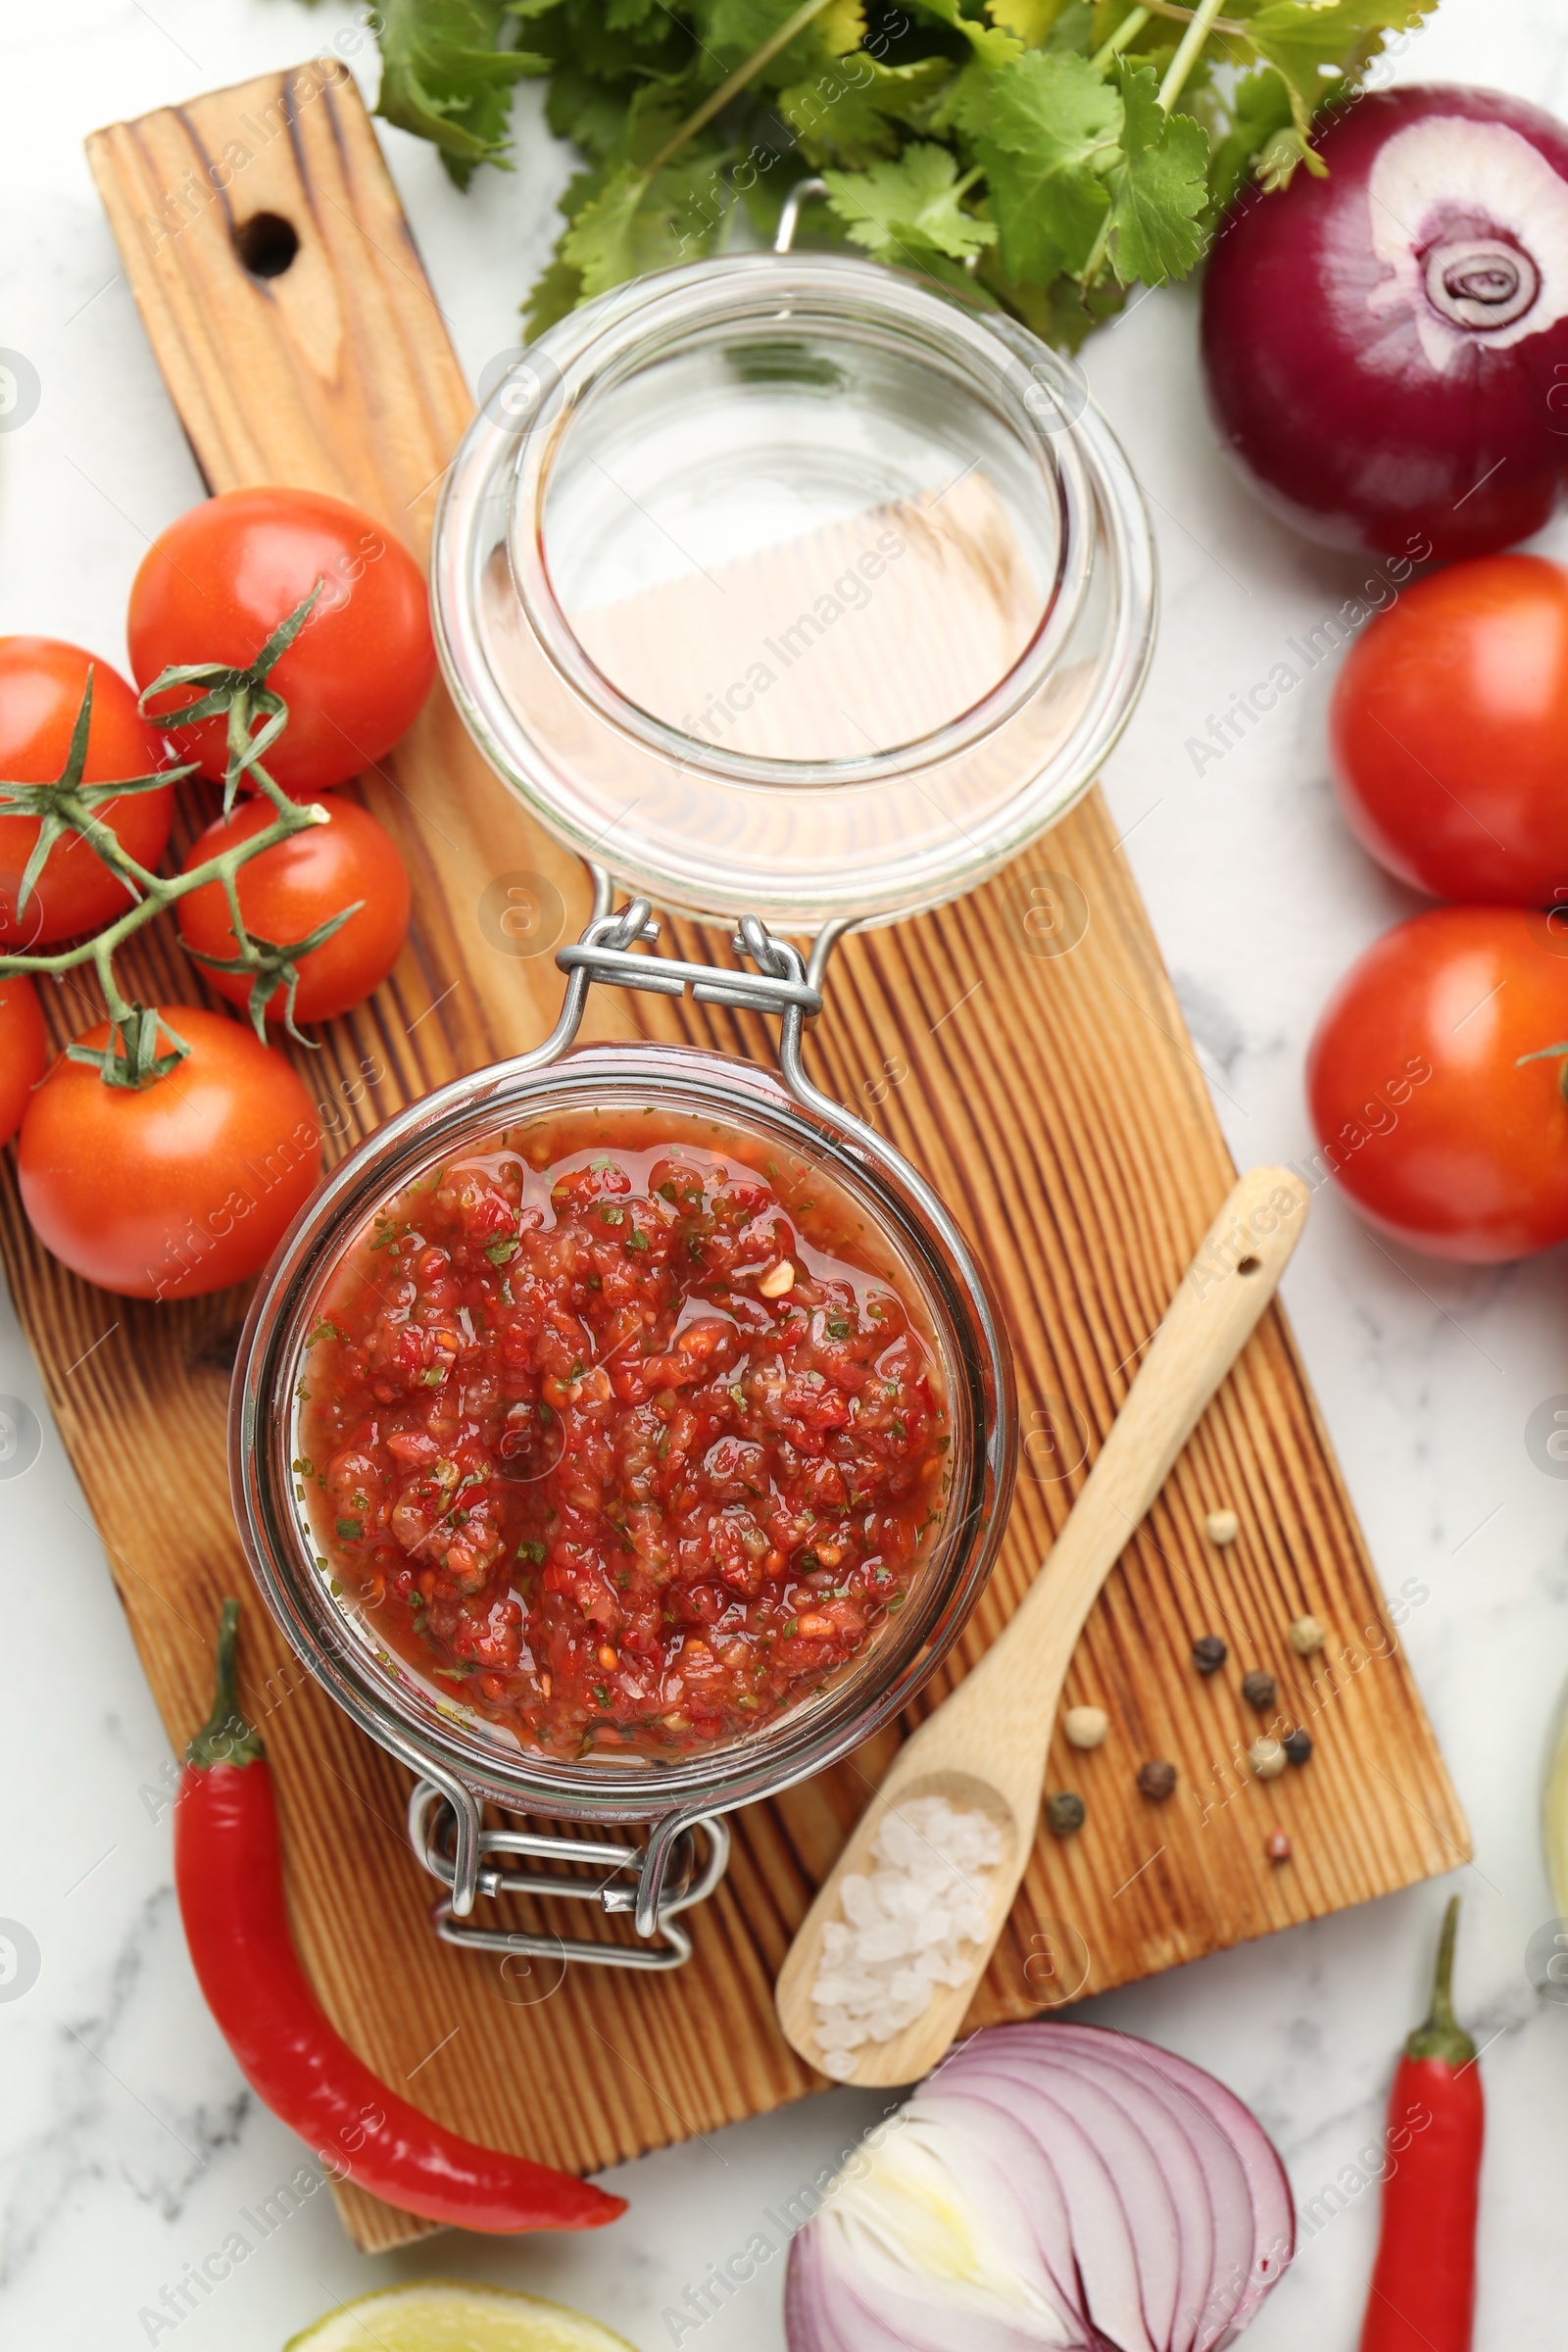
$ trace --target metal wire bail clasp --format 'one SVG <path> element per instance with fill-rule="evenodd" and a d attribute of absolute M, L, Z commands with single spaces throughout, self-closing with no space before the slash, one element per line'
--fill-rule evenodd
<path fill-rule="evenodd" d="M 605 868 L 589 865 L 595 887 L 594 914 L 578 941 L 560 948 L 554 960 L 566 977 L 566 992 L 555 1029 L 540 1046 L 507 1065 L 514 1073 L 551 1065 L 570 1049 L 580 1029 L 589 987 L 596 982 L 679 998 L 689 989 L 694 1002 L 781 1016 L 780 1062 L 787 1082 L 800 1099 L 820 1107 L 824 1099 L 799 1083 L 801 1035 L 805 1021 L 822 1010 L 822 983 L 827 961 L 838 941 L 855 926 L 856 918 L 840 918 L 824 926 L 813 942 L 808 959 L 791 943 L 775 938 L 757 915 L 744 915 L 731 941 L 735 951 L 757 967 L 753 971 L 650 955 L 642 951 L 658 943 L 662 930 L 648 898 L 638 896 L 614 910 L 612 879 Z M 837 1125 L 849 1117 L 838 1105 L 828 1105 Z"/>
<path fill-rule="evenodd" d="M 458 1883 L 462 1810 L 447 1791 L 429 1780 L 420 1780 L 411 1794 L 408 1822 L 411 1843 L 423 1866 L 450 1890 L 432 1907 L 431 1921 L 442 1939 L 470 1949 L 648 1972 L 677 1969 L 692 1957 L 693 1941 L 677 1916 L 709 1897 L 724 1874 L 730 1852 L 729 1827 L 718 1817 L 703 1816 L 671 1824 L 672 1835 L 662 1838 L 657 1831 L 646 1846 L 480 1823 L 474 1840 L 473 1892 L 488 1897 L 515 1895 L 595 1902 L 606 1917 L 632 1917 L 639 1944 L 480 1925 L 464 1916 L 469 1907 Z M 485 1860 L 485 1856 L 519 1856 L 566 1867 L 529 1873 Z M 699 1862 L 698 1832 L 708 1850 Z"/>

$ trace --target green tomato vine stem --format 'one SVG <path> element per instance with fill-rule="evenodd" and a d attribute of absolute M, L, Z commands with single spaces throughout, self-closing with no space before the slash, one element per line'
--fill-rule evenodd
<path fill-rule="evenodd" d="M 267 682 L 270 671 L 306 623 L 325 584 L 318 579 L 310 596 L 278 626 L 248 669 L 204 662 L 167 668 L 140 696 L 141 710 L 182 688 L 194 689 L 192 699 L 153 715 L 153 724 L 175 729 L 220 713 L 226 717 L 225 817 L 246 778 L 274 810 L 273 822 L 183 873 L 161 876 L 130 857 L 99 810 L 115 798 L 159 789 L 191 775 L 197 763 L 191 761 L 147 776 L 89 784 L 83 781 L 94 684 L 89 670 L 62 774 L 47 784 L 0 782 L 0 812 L 39 818 L 39 834 L 18 892 L 19 919 L 58 840 L 78 834 L 126 890 L 131 904 L 99 932 L 53 953 L 0 953 L 0 975 L 57 976 L 91 963 L 102 989 L 113 1034 L 106 1049 L 68 1046 L 68 1057 L 97 1066 L 105 1083 L 137 1089 L 167 1075 L 191 1049 L 165 1020 L 123 995 L 115 972 L 114 956 L 139 930 L 196 891 L 216 885 L 222 889 L 239 954 L 228 961 L 197 956 L 220 970 L 255 974 L 249 1014 L 264 1043 L 266 1006 L 280 983 L 285 991 L 285 1022 L 292 1036 L 297 961 L 335 932 L 357 908 L 346 908 L 297 943 L 275 943 L 253 937 L 245 926 L 238 898 L 238 873 L 252 858 L 330 817 L 318 804 L 296 804 L 270 777 L 262 759 L 287 725 L 287 705 Z M 156 1051 L 159 1027 L 172 1043 L 169 1054 Z"/>

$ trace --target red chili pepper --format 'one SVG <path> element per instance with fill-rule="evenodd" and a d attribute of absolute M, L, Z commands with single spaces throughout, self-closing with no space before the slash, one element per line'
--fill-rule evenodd
<path fill-rule="evenodd" d="M 223 1603 L 219 1641 L 217 1696 L 211 1720 L 190 1743 L 173 1816 L 175 1883 L 189 1950 L 206 2000 L 246 2080 L 266 2106 L 308 2141 L 325 2170 L 395 2205 L 443 2224 L 486 2232 L 594 2229 L 618 2217 L 626 2202 L 563 2172 L 470 2142 L 446 2130 L 384 2086 L 328 2023 L 308 1984 L 291 1939 L 284 1903 L 275 1799 L 262 1741 L 238 1712 L 234 1670 L 238 1602 Z"/>
<path fill-rule="evenodd" d="M 1475 2247 L 1485 2106 L 1473 2040 L 1455 2023 L 1451 2001 L 1451 1980 L 1459 1902 L 1456 1896 L 1448 1903 L 1440 1943 L 1430 2017 L 1408 2038 L 1394 2082 L 1389 2112 L 1389 2145 L 1396 2158 L 1385 2178 L 1381 2234 L 1359 2352 L 1471 2352 L 1475 2297 Z"/>

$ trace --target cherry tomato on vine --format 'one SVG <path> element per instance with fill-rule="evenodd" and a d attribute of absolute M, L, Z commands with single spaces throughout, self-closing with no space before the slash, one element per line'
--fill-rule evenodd
<path fill-rule="evenodd" d="M 259 488 L 220 494 L 178 518 L 161 534 L 139 567 L 131 592 L 127 629 L 133 674 L 144 690 L 168 665 L 217 662 L 248 668 L 280 622 L 323 580 L 322 596 L 297 637 L 276 662 L 267 682 L 288 705 L 288 725 L 264 760 L 270 775 L 290 795 L 307 799 L 375 763 L 413 724 L 430 689 L 435 667 L 424 578 L 410 552 L 363 511 L 318 493 L 280 488 Z M 170 735 L 212 777 L 222 778 L 226 754 L 225 719 L 217 716 Z M 191 698 L 178 688 L 158 703 L 163 712 Z"/>
<path fill-rule="evenodd" d="M 49 1059 L 47 1035 L 41 1008 L 33 984 L 24 973 L 0 978 L 0 1148 L 9 1142 L 20 1126 L 34 1086 L 43 1075 Z"/>
<path fill-rule="evenodd" d="M 1568 571 L 1539 557 L 1507 554 L 1453 564 L 1417 582 L 1368 627 L 1348 657 L 1336 684 L 1330 722 L 1335 782 L 1345 814 L 1363 846 L 1403 881 L 1459 903 L 1544 906 L 1568 900 Z"/>
<path fill-rule="evenodd" d="M 1465 1263 L 1495 1263 L 1541 1250 L 1568 1236 L 1568 1105 L 1562 1091 L 1563 1060 L 1520 1060 L 1568 1038 L 1568 935 L 1544 915 L 1511 907 L 1442 907 L 1403 921 L 1375 942 L 1347 975 L 1321 1017 L 1307 1058 L 1307 1091 L 1323 1157 L 1369 1223 L 1420 1250 Z"/>
<path fill-rule="evenodd" d="M 140 717 L 132 688 L 112 666 L 76 646 L 40 636 L 0 637 L 0 782 L 45 783 L 61 776 L 90 669 L 94 684 L 83 782 L 93 784 L 150 774 L 171 763 L 163 738 Z M 19 919 L 17 904 L 21 881 L 40 829 L 38 817 L 0 812 L 0 945 L 26 951 L 104 926 L 130 905 L 125 890 L 80 835 L 73 833 L 57 842 Z M 154 868 L 166 846 L 172 818 L 173 791 L 163 788 L 104 804 L 96 812 L 118 835 L 123 849 L 142 865 Z"/>
<path fill-rule="evenodd" d="M 359 902 L 358 909 L 330 938 L 300 959 L 293 1016 L 300 1021 L 329 1018 L 362 1002 L 386 978 L 402 947 L 410 916 L 410 877 L 398 850 L 377 820 L 356 803 L 329 795 L 318 804 L 329 812 L 329 822 L 299 833 L 248 860 L 237 875 L 237 893 L 246 927 L 252 936 L 282 946 L 307 937 L 334 914 Z M 178 926 L 185 947 L 220 960 L 234 959 L 238 952 L 222 888 L 215 882 L 178 902 Z M 221 854 L 224 848 L 265 830 L 274 814 L 268 803 L 253 799 L 236 808 L 230 820 L 220 817 L 196 840 L 185 861 L 185 871 Z M 216 971 L 203 964 L 203 974 L 215 991 L 238 1005 L 251 1001 L 252 977 Z M 269 1017 L 283 1018 L 286 991 L 281 984 L 268 1003 Z"/>
<path fill-rule="evenodd" d="M 94 1067 L 60 1057 L 24 1111 L 18 1153 L 24 1209 L 40 1240 L 74 1272 L 108 1290 L 138 1298 L 184 1298 L 221 1288 L 256 1274 L 316 1184 L 320 1162 L 319 1128 L 309 1095 L 286 1058 L 228 1016 L 182 1004 L 160 1009 L 160 1015 L 192 1049 L 172 1072 L 137 1090 L 107 1085 Z M 79 1041 L 95 1050 L 110 1044 L 110 1025 L 102 1022 Z"/>

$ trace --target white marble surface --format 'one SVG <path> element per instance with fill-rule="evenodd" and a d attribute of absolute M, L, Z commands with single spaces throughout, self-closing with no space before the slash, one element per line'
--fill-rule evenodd
<path fill-rule="evenodd" d="M 295 2166 L 297 2143 L 248 2096 L 196 1993 L 173 1910 L 167 1819 L 155 1797 L 170 1755 L 75 1484 L 8 1305 L 0 1302 L 0 1390 L 29 1401 L 45 1423 L 39 1459 L 0 1488 L 0 1567 L 11 1625 L 46 1593 L 61 1634 L 41 1674 L 13 1638 L 5 1688 L 0 1915 L 24 1922 L 42 1955 L 36 1983 L 0 2006 L 0 2341 L 107 2352 L 149 2340 L 137 2314 Z M 1549 2315 L 1568 2292 L 1568 2012 L 1540 2004 L 1522 1966 L 1529 1936 L 1551 1912 L 1537 1831 L 1544 1744 L 1568 1663 L 1567 1490 L 1531 1465 L 1522 1437 L 1531 1407 L 1568 1385 L 1568 1255 L 1468 1275 L 1376 1249 L 1342 1203 L 1324 1196 L 1285 1288 L 1309 1368 L 1385 1580 L 1429 1588 L 1406 1630 L 1410 1653 L 1477 1837 L 1478 1862 L 1457 1876 L 1467 1898 L 1460 1994 L 1483 2041 L 1489 2107 L 1479 2347 L 1553 2341 Z M 1354 585 L 1349 567 L 1297 544 L 1248 502 L 1216 460 L 1198 399 L 1191 294 L 1153 295 L 1091 347 L 1088 371 L 1154 500 L 1165 589 L 1155 673 L 1106 782 L 1239 1160 L 1297 1157 L 1308 1147 L 1299 1071 L 1313 1013 L 1339 971 L 1405 904 L 1349 842 L 1331 807 L 1321 737 L 1326 669 L 1200 781 L 1182 742 Z M 43 398 L 26 430 L 0 436 L 0 628 L 65 634 L 122 660 L 122 599 L 144 543 L 200 489 L 145 345 L 79 151 L 89 127 L 301 57 L 353 24 L 349 11 L 263 0 L 86 0 L 43 11 L 9 0 L 0 15 L 0 340 L 33 360 Z M 178 2352 L 270 2352 L 333 2300 L 428 2269 L 531 2286 L 582 2304 L 649 2352 L 669 2340 L 660 2311 L 846 2139 L 872 2102 L 845 2091 L 627 2168 L 631 2213 L 612 2233 L 559 2246 L 449 2238 L 436 2251 L 372 2263 L 350 2252 L 324 2196 L 311 2200 L 177 2330 Z M 1095 2013 L 1167 2042 L 1225 2077 L 1274 2131 L 1303 2202 L 1376 2142 L 1393 2052 L 1418 2012 L 1443 1884 L 1207 1962 L 1099 2003 Z M 487 175 L 466 201 L 448 185 L 430 151 L 392 131 L 385 149 L 470 374 L 515 339 L 515 303 L 544 245 L 563 161 L 530 131 L 514 176 Z M 1568 112 L 1568 16 L 1550 0 L 1448 0 L 1397 73 L 1496 82 Z M 1368 2190 L 1316 2233 L 1250 2337 L 1257 2352 L 1350 2352 L 1370 2260 L 1377 2197 Z M 701 2339 L 757 2352 L 782 2346 L 777 2275 L 764 2275 Z"/>

